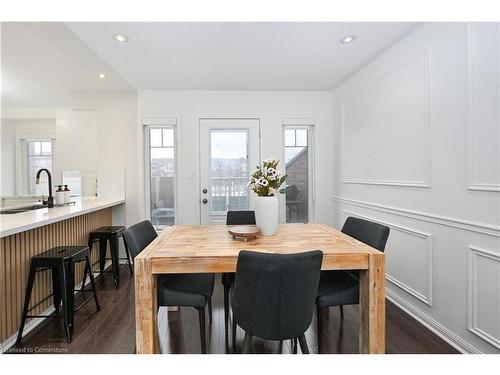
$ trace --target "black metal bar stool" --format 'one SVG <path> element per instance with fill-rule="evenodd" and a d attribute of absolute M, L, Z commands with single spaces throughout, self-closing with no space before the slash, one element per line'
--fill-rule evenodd
<path fill-rule="evenodd" d="M 100 308 L 97 296 L 94 279 L 90 263 L 90 254 L 88 246 L 58 246 L 33 257 L 32 256 L 21 322 L 16 342 L 16 345 L 20 345 L 26 318 L 55 317 L 59 316 L 59 307 L 62 301 L 64 323 L 67 341 L 71 342 L 73 330 L 74 313 L 78 310 L 91 299 L 94 298 L 98 312 Z M 32 307 L 29 306 L 32 291 L 36 272 L 46 271 L 51 269 L 52 275 L 52 281 L 53 293 Z M 84 261 L 85 263 L 85 273 L 90 274 L 91 290 L 84 290 L 85 284 L 82 284 L 81 289 L 75 291 L 82 292 L 92 292 L 93 296 L 86 298 L 75 310 L 74 306 L 75 278 L 75 264 Z M 53 300 L 55 313 L 50 315 L 28 315 L 28 313 L 44 301 L 51 297 L 49 296 L 53 296 Z"/>
<path fill-rule="evenodd" d="M 99 269 L 101 274 L 105 272 L 105 263 L 107 259 L 111 259 L 112 265 L 112 270 L 113 278 L 116 289 L 119 289 L 119 272 L 121 268 L 119 264 L 120 259 L 126 260 L 131 274 L 133 274 L 133 270 L 129 252 L 125 245 L 126 258 L 120 258 L 119 255 L 119 243 L 118 245 L 119 238 L 123 238 L 123 233 L 126 228 L 125 226 L 104 226 L 90 232 L 88 245 L 91 254 L 93 243 L 98 240 L 99 242 L 99 260 L 92 265 L 99 263 Z M 106 258 L 107 244 L 109 240 L 110 248 L 111 258 Z M 84 283 L 86 279 L 86 274 L 84 274 Z"/>

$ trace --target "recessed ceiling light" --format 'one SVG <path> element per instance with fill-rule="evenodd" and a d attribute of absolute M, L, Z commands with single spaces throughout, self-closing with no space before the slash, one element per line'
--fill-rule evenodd
<path fill-rule="evenodd" d="M 106 77 L 107 76 L 103 73 L 99 73 L 98 76 L 99 79 L 104 80 Z"/>
<path fill-rule="evenodd" d="M 129 41 L 128 37 L 122 34 L 115 34 L 114 36 L 113 34 L 113 39 L 117 41 L 117 42 L 124 43 Z"/>
<path fill-rule="evenodd" d="M 349 35 L 347 36 L 346 36 L 341 39 L 340 38 L 340 43 L 344 44 L 348 44 L 354 42 L 356 38 L 356 36 L 354 35 Z"/>

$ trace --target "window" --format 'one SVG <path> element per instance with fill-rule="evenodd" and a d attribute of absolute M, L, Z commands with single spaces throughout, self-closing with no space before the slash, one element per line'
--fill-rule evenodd
<path fill-rule="evenodd" d="M 49 191 L 48 192 L 47 174 L 43 173 L 40 177 L 40 183 L 37 188 L 35 182 L 37 173 L 40 169 L 45 168 L 52 172 L 52 141 L 48 140 L 38 141 L 26 141 L 27 169 L 27 190 L 29 195 L 48 195 Z"/>
<path fill-rule="evenodd" d="M 285 126 L 283 131 L 284 139 L 284 150 L 285 172 L 288 176 L 286 182 L 286 223 L 308 223 L 311 219 L 310 214 L 312 206 L 312 154 L 312 139 L 313 131 L 311 127 Z"/>
<path fill-rule="evenodd" d="M 148 169 L 147 189 L 147 194 L 148 200 L 147 204 L 152 223 L 160 230 L 166 226 L 174 225 L 175 221 L 176 181 L 176 154 L 175 127 L 170 127 L 152 126 L 145 129 L 146 138 L 146 157 Z"/>

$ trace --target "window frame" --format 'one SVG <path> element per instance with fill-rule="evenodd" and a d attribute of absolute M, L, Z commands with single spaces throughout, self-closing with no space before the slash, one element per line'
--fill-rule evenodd
<path fill-rule="evenodd" d="M 52 144 L 51 164 L 52 162 L 51 174 L 53 174 L 55 157 L 57 152 L 56 147 L 56 142 L 55 133 L 51 132 L 25 132 L 16 130 L 15 137 L 15 158 L 16 166 L 20 166 L 15 168 L 15 189 L 16 195 L 32 197 L 41 197 L 29 192 L 28 165 L 28 142 L 45 142 L 50 141 Z"/>
<path fill-rule="evenodd" d="M 150 134 L 151 129 L 173 129 L 174 142 L 173 146 L 174 150 L 174 225 L 178 225 L 178 185 L 179 181 L 178 170 L 178 140 L 177 123 L 174 118 L 174 121 L 169 121 L 148 124 L 143 124 L 144 152 L 143 151 L 144 161 L 144 197 L 145 217 L 151 221 L 151 157 Z M 162 230 L 162 228 L 157 228 L 158 232 Z"/>
<path fill-rule="evenodd" d="M 50 157 L 50 163 L 51 165 L 49 169 L 50 173 L 53 174 L 54 166 L 54 140 L 49 138 L 45 139 L 23 139 L 24 149 L 24 165 L 25 171 L 24 182 L 25 190 L 27 194 L 32 196 L 36 196 L 36 186 L 34 187 L 34 191 L 33 193 L 30 191 L 32 187 L 30 184 L 31 180 L 30 171 L 31 171 L 30 164 L 30 157 Z M 30 154 L 29 149 L 30 143 L 40 143 L 40 154 Z M 42 147 L 41 143 L 51 143 L 51 150 L 50 154 L 46 155 L 42 154 Z"/>
<path fill-rule="evenodd" d="M 286 174 L 286 169 L 285 148 L 290 146 L 285 146 L 285 130 L 307 130 L 308 165 L 308 223 L 312 223 L 315 222 L 315 204 L 316 198 L 315 177 L 316 179 L 315 170 L 315 156 L 314 133 L 314 121 L 306 121 L 302 124 L 296 121 L 290 121 L 294 124 L 288 124 L 287 121 L 283 121 L 282 128 L 282 165 L 283 173 Z M 282 216 L 285 223 L 286 223 L 286 196 L 283 194 Z"/>

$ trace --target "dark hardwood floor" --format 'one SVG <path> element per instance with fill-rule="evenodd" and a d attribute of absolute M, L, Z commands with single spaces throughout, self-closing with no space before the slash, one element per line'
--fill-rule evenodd
<path fill-rule="evenodd" d="M 135 346 L 134 298 L 133 279 L 125 268 L 121 272 L 121 284 L 119 290 L 115 290 L 110 273 L 96 279 L 101 307 L 101 312 L 96 312 L 95 305 L 91 302 L 76 313 L 74 337 L 71 343 L 66 342 L 62 325 L 60 319 L 48 319 L 24 338 L 22 348 L 13 347 L 8 352 L 53 353 L 133 353 Z M 386 349 L 387 353 L 419 353 L 423 354 L 440 353 L 458 353 L 455 349 L 392 304 L 387 302 L 387 330 Z M 167 313 L 165 308 L 161 308 L 158 319 L 160 341 L 162 353 L 201 353 L 197 310 L 191 308 L 183 308 L 179 311 Z M 358 306 L 344 306 L 344 320 L 340 319 L 339 309 L 333 308 L 324 314 L 324 324 L 325 330 L 320 337 L 324 353 L 358 353 Z M 224 320 L 222 286 L 218 276 L 213 298 L 213 321 L 211 325 L 207 324 L 208 349 L 210 353 L 226 353 L 224 338 Z M 256 338 L 253 342 L 254 353 L 278 353 L 278 342 L 267 341 Z M 311 352 L 317 354 L 318 348 L 316 329 L 316 318 L 315 316 L 306 336 Z M 241 352 L 244 332 L 238 330 L 236 345 L 236 352 Z M 290 341 L 283 345 L 283 353 L 291 353 Z"/>

